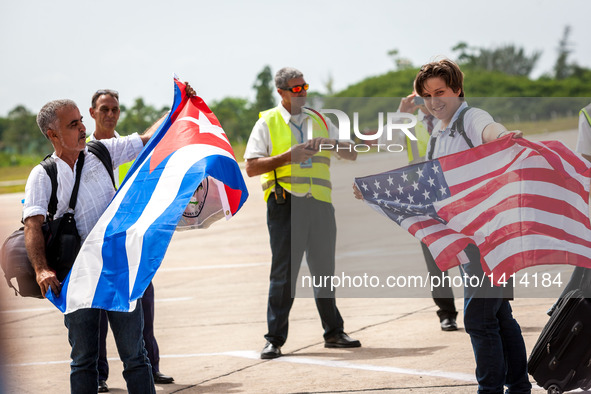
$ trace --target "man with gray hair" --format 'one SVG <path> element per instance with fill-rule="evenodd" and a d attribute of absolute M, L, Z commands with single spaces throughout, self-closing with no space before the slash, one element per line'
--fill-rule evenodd
<path fill-rule="evenodd" d="M 328 127 L 315 127 L 309 131 L 308 115 L 302 112 L 309 86 L 299 70 L 287 67 L 279 70 L 275 77 L 275 84 L 282 101 L 276 108 L 261 112 L 250 136 L 244 156 L 246 160 L 246 171 L 249 176 L 261 175 L 261 181 L 267 206 L 267 219 L 272 255 L 267 315 L 268 332 L 265 336 L 266 343 L 261 354 L 261 359 L 272 359 L 282 355 L 281 348 L 287 339 L 289 313 L 293 303 L 296 280 L 304 253 L 312 275 L 323 278 L 334 275 L 335 265 L 336 225 L 331 199 L 330 164 L 331 152 L 345 159 L 355 160 L 357 154 L 351 147 L 351 141 L 339 141 L 337 128 L 327 119 Z M 344 348 L 361 347 L 360 342 L 351 338 L 345 333 L 343 320 L 336 305 L 334 291 L 329 288 L 314 287 L 314 295 L 324 331 L 325 348 Z M 312 139 L 307 138 L 310 131 Z"/>
<path fill-rule="evenodd" d="M 57 207 L 55 218 L 61 217 L 69 208 L 69 202 L 74 186 L 78 163 L 82 165 L 79 188 L 74 216 L 78 233 L 83 243 L 115 194 L 109 173 L 99 158 L 87 151 L 86 144 L 86 131 L 78 106 L 72 100 L 57 100 L 48 103 L 41 109 L 37 117 L 37 122 L 41 131 L 51 142 L 55 150 L 52 156 L 57 167 Z M 62 288 L 54 271 L 49 268 L 46 258 L 42 225 L 48 212 L 48 206 L 52 189 L 50 178 L 41 165 L 37 165 L 31 172 L 26 184 L 23 217 L 27 252 L 36 273 L 36 278 L 43 295 L 52 290 L 57 296 Z M 68 337 L 71 347 L 71 359 L 70 387 L 72 393 L 96 393 L 98 385 L 97 361 L 98 357 L 100 309 L 86 308 L 64 315 L 64 321 L 68 331 Z M 139 300 L 135 310 L 130 312 L 107 312 L 119 353 L 124 365 L 123 375 L 127 383 L 128 393 L 155 393 L 151 367 L 145 351 L 142 337 L 143 321 L 141 304 Z M 101 140 L 109 152 L 114 167 L 136 158 L 165 117 L 163 117 L 140 136 L 136 133 L 126 137 Z M 192 96 L 194 92 L 187 84 L 187 93 Z"/>

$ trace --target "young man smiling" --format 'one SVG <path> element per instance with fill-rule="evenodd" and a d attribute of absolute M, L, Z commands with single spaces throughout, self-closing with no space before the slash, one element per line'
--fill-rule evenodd
<path fill-rule="evenodd" d="M 503 288 L 493 287 L 484 275 L 480 261 L 480 251 L 476 246 L 471 245 L 464 250 L 469 261 L 461 266 L 463 273 L 469 277 L 486 278 L 481 287 L 470 287 L 467 280 L 464 292 L 464 326 L 471 339 L 476 362 L 476 374 L 479 394 L 490 393 L 501 394 L 505 385 L 508 394 L 531 393 L 531 385 L 528 378 L 526 349 L 519 325 L 512 315 L 511 307 L 503 292 Z M 498 123 L 484 110 L 469 107 L 464 99 L 463 74 L 457 64 L 446 59 L 424 65 L 417 75 L 415 85 L 416 93 L 423 98 L 428 109 L 440 121 L 430 137 L 427 158 L 432 159 L 467 150 L 472 147 L 492 141 L 509 133 L 514 133 L 514 137 L 521 137 L 521 131 L 508 131 L 503 125 Z M 457 130 L 456 120 L 463 116 L 464 134 Z"/>

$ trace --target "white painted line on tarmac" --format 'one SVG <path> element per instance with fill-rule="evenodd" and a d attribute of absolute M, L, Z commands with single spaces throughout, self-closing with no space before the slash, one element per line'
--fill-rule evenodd
<path fill-rule="evenodd" d="M 370 365 L 366 364 L 351 363 L 346 361 L 331 360 L 315 359 L 307 357 L 299 357 L 281 357 L 273 361 L 322 366 L 328 367 L 380 372 L 411 375 L 438 377 L 454 380 L 476 383 L 474 375 L 454 372 L 438 371 L 439 370 L 432 371 L 383 366 Z"/>
<path fill-rule="evenodd" d="M 193 299 L 193 297 L 178 297 L 174 298 L 169 298 L 155 299 L 155 302 L 159 303 L 160 302 L 176 302 L 187 301 Z"/>
<path fill-rule="evenodd" d="M 45 307 L 43 308 L 26 308 L 20 309 L 4 310 L 0 311 L 0 313 L 13 313 L 32 312 L 43 312 L 50 311 L 54 310 L 59 311 L 56 307 Z"/>
<path fill-rule="evenodd" d="M 26 363 L 10 364 L 4 364 L 5 367 L 13 367 L 34 366 L 42 366 L 46 365 L 65 364 L 69 364 L 71 360 L 68 360 L 64 361 L 57 361 L 37 362 Z"/>
<path fill-rule="evenodd" d="M 441 377 L 450 379 L 475 383 L 476 379 L 473 375 L 469 374 L 440 371 L 430 371 L 384 366 L 379 366 L 373 365 L 352 363 L 345 361 L 341 361 L 318 359 L 308 357 L 290 356 L 288 355 L 272 360 L 274 362 L 282 362 L 298 364 L 313 365 L 329 367 L 381 372 L 411 375 L 429 376 L 436 377 Z M 236 351 L 231 352 L 218 353 L 214 355 L 222 355 L 246 358 L 251 359 L 260 359 L 260 353 L 255 351 Z"/>
<path fill-rule="evenodd" d="M 47 307 L 43 308 L 28 308 L 18 309 L 4 310 L 0 311 L 1 314 L 18 313 L 40 312 L 55 311 L 59 312 L 58 308 L 52 307 Z M 188 301 L 193 299 L 193 297 L 173 297 L 169 298 L 165 298 L 157 299 L 154 301 L 158 303 L 163 302 L 179 302 Z"/>
<path fill-rule="evenodd" d="M 199 266 L 177 267 L 163 267 L 158 269 L 158 272 L 166 272 L 189 271 L 201 270 L 220 269 L 245 268 L 263 266 L 269 266 L 272 264 L 269 262 L 265 262 L 263 263 L 258 263 L 236 264 L 225 264 L 215 265 Z"/>
<path fill-rule="evenodd" d="M 472 383 L 476 383 L 474 375 L 455 372 L 438 371 L 438 370 L 433 371 L 403 368 L 354 363 L 341 361 L 318 359 L 307 357 L 291 356 L 287 355 L 270 361 L 275 362 L 281 362 L 308 365 L 312 365 L 336 368 L 400 374 L 411 375 L 437 377 L 459 381 L 463 381 Z M 255 360 L 260 360 L 260 353 L 255 351 L 232 351 L 230 352 L 208 353 L 180 354 L 161 355 L 160 358 L 189 358 L 219 356 L 227 356 L 243 358 Z M 36 362 L 30 363 L 8 364 L 7 367 L 32 366 L 37 366 L 69 363 L 70 361 L 65 361 Z M 115 361 L 119 358 L 109 358 L 110 361 Z"/>

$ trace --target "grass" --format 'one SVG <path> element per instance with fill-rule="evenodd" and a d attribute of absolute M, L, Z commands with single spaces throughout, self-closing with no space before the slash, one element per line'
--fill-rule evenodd
<path fill-rule="evenodd" d="M 521 130 L 526 135 L 539 133 L 560 131 L 578 129 L 578 117 L 566 117 L 564 118 L 558 118 L 542 121 L 532 122 L 534 121 L 520 122 L 502 122 L 508 130 Z"/>
<path fill-rule="evenodd" d="M 16 193 L 20 193 L 24 192 L 25 187 L 24 183 L 23 185 L 7 186 L 0 186 L 0 194 Z"/>
<path fill-rule="evenodd" d="M 16 166 L 4 167 L 0 167 L 0 181 L 9 181 L 26 179 L 32 169 L 36 164 L 29 164 L 27 165 Z"/>
<path fill-rule="evenodd" d="M 243 161 L 244 161 L 243 156 L 246 148 L 246 144 L 244 143 L 240 144 L 232 144 L 234 152 L 236 159 L 239 163 Z"/>
<path fill-rule="evenodd" d="M 28 177 L 31 171 L 39 162 L 31 164 L 12 166 L 0 166 L 0 194 L 24 192 L 25 186 L 25 181 Z M 238 162 L 243 162 L 243 156 L 246 146 L 245 144 L 233 144 L 234 153 Z M 7 186 L 2 185 L 3 182 L 9 182 L 12 181 L 22 181 L 22 184 L 16 185 L 11 184 Z"/>
<path fill-rule="evenodd" d="M 36 165 L 32 164 L 25 165 L 4 167 L 0 167 L 0 189 L 0 194 L 24 192 L 25 186 L 24 182 L 27 178 L 32 169 Z M 11 184 L 5 186 L 1 184 L 3 181 L 8 183 L 11 181 L 22 181 L 22 184 Z"/>
<path fill-rule="evenodd" d="M 535 122 L 531 121 L 523 122 L 504 122 L 503 124 L 510 130 L 521 130 L 526 136 L 531 134 L 578 129 L 578 117 L 573 117 L 557 118 L 548 120 Z M 7 181 L 25 180 L 36 163 L 17 166 L 4 166 L 0 167 L 0 183 Z M 23 192 L 25 187 L 24 183 L 20 185 L 3 186 L 0 184 L 0 194 Z M 233 144 L 234 153 L 238 162 L 242 162 L 246 144 Z"/>

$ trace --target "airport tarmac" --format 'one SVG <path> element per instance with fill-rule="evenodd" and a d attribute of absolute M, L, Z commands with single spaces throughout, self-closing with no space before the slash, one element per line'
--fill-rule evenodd
<path fill-rule="evenodd" d="M 156 386 L 158 393 L 440 393 L 475 393 L 474 360 L 469 337 L 463 329 L 462 314 L 463 301 L 461 289 L 455 291 L 459 331 L 441 332 L 434 304 L 427 289 L 416 289 L 408 295 L 337 290 L 337 303 L 345 321 L 345 331 L 364 345 L 357 349 L 324 349 L 321 323 L 309 291 L 303 290 L 295 301 L 291 314 L 288 340 L 282 349 L 284 356 L 274 360 L 260 360 L 259 355 L 265 342 L 268 281 L 271 257 L 266 224 L 266 211 L 258 179 L 245 177 L 250 195 L 242 210 L 229 221 L 219 221 L 206 230 L 176 232 L 161 266 L 154 279 L 156 298 L 155 333 L 161 353 L 160 370 L 176 379 L 174 384 Z M 0 352 L 3 393 L 65 393 L 69 391 L 70 349 L 62 315 L 49 301 L 18 297 L 4 284 L 0 284 Z M 337 272 L 358 276 L 373 269 L 384 269 L 384 262 L 389 262 L 389 273 L 399 276 L 427 272 L 418 241 L 353 198 L 351 187 L 353 178 L 406 165 L 405 152 L 377 161 L 363 154 L 355 164 L 333 160 L 333 193 L 338 225 Z M 530 296 L 517 297 L 512 303 L 514 314 L 522 329 L 529 353 L 547 320 L 546 311 L 555 299 L 542 290 Z M 0 195 L 0 240 L 19 227 L 22 194 Z M 126 393 L 122 370 L 113 339 L 109 332 L 108 343 L 110 374 L 108 382 L 111 393 Z M 551 134 L 574 148 L 576 130 Z M 560 274 L 568 281 L 568 268 L 554 271 Z M 536 136 L 531 139 L 551 139 L 546 136 Z M 534 386 L 534 393 L 546 391 Z"/>

